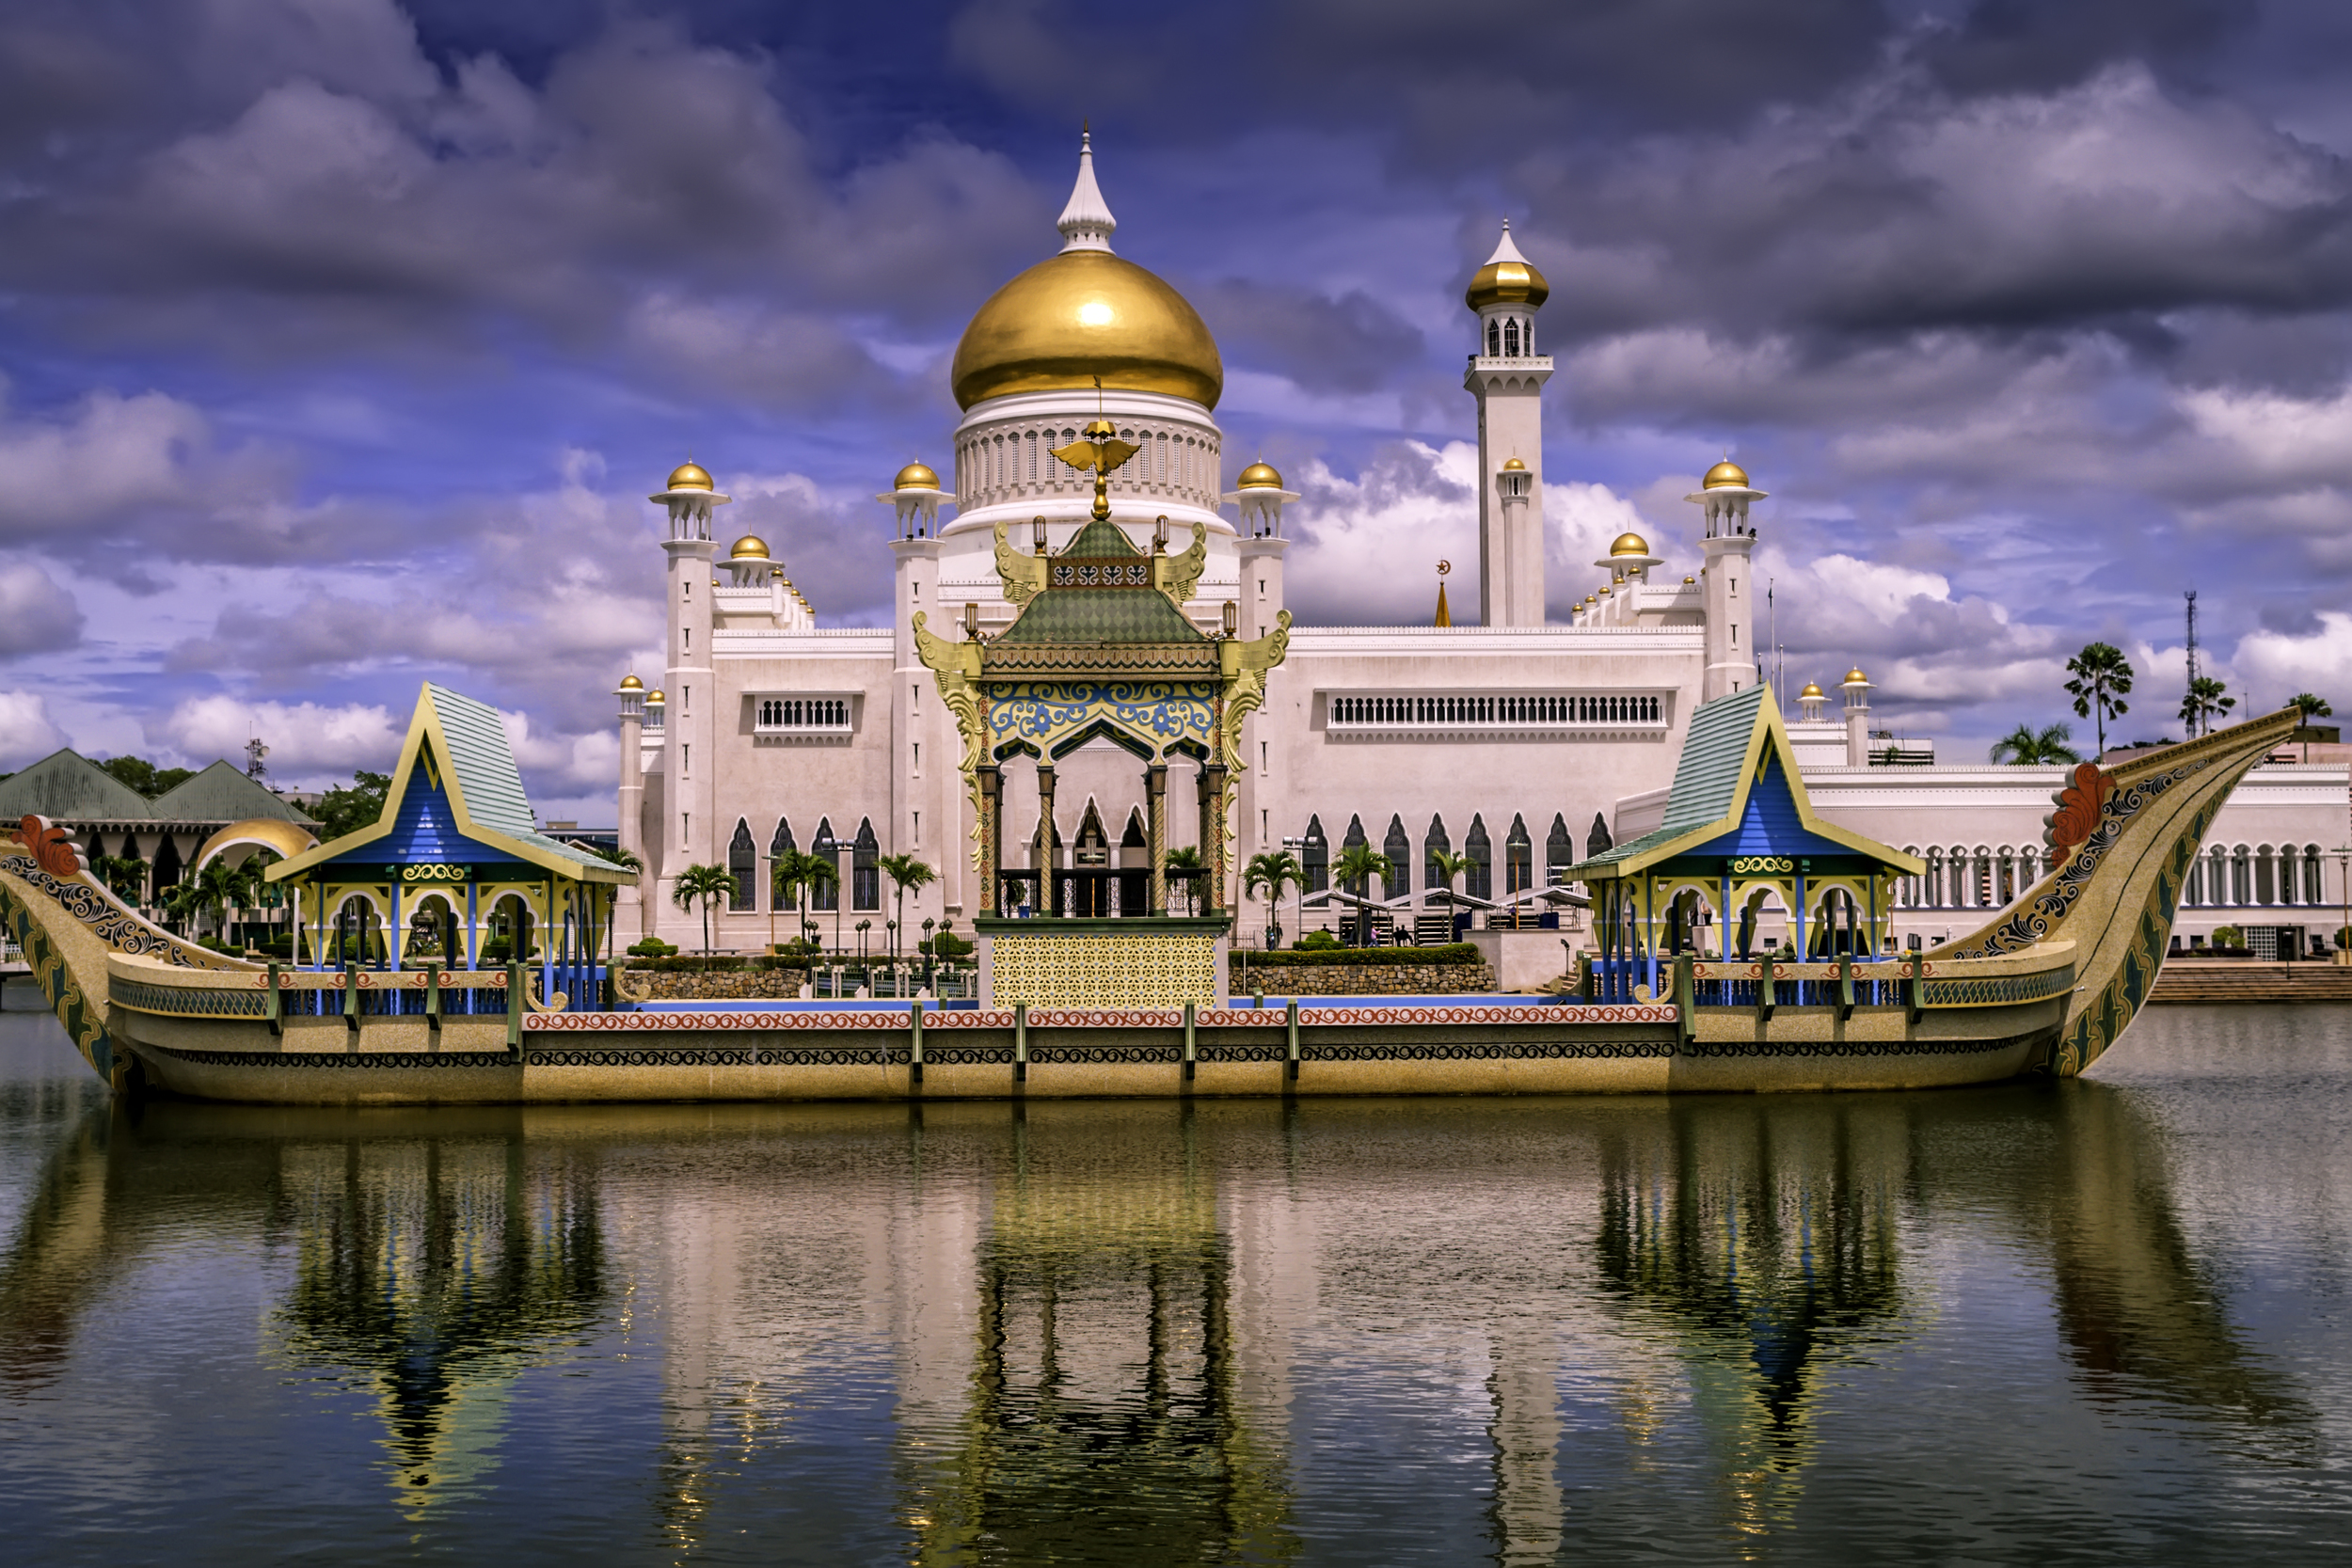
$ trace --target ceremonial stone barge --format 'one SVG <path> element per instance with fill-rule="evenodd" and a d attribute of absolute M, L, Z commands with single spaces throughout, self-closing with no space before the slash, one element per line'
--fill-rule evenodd
<path fill-rule="evenodd" d="M 0 911 L 77 1049 L 112 1085 L 212 1099 L 301 1105 L 611 1101 L 1724 1091 L 1911 1088 L 2082 1071 L 2114 1042 L 2149 994 L 2199 840 L 2240 776 L 2288 735 L 2291 711 L 2074 776 L 2047 824 L 2057 870 L 1975 932 L 1922 953 L 1887 952 L 1888 879 L 1908 870 L 1907 856 L 1825 825 L 1813 814 L 1768 689 L 1752 687 L 1697 710 L 1662 829 L 1577 868 L 1595 898 L 1599 953 L 1580 958 L 1569 995 L 1233 1005 L 1219 992 L 1221 911 L 1116 921 L 998 914 L 992 933 L 1061 943 L 1068 964 L 1023 952 L 1019 997 L 945 1006 L 936 1002 L 642 1007 L 611 994 L 613 890 L 631 875 L 537 834 L 495 712 L 428 686 L 378 824 L 269 867 L 302 901 L 302 963 L 260 965 L 209 951 L 145 922 L 94 880 L 70 838 L 28 817 L 0 846 Z M 1690 919 L 1694 889 L 1734 912 L 1769 889 L 1794 916 L 1791 949 L 1743 955 L 1754 923 Z M 1214 719 L 1238 668 L 1214 641 L 1198 679 Z M 1124 987 L 1110 940 L 1166 944 Z M 482 961 L 491 920 L 518 956 L 495 968 Z M 402 965 L 423 921 L 439 958 Z M 385 940 L 363 940 L 363 905 Z"/>

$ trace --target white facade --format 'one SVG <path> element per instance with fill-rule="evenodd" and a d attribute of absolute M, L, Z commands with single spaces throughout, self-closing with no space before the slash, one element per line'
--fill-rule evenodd
<path fill-rule="evenodd" d="M 767 859 L 779 847 L 837 855 L 841 883 L 814 916 L 826 943 L 885 951 L 899 903 L 877 859 L 905 853 L 930 863 L 939 879 L 904 898 L 904 947 L 942 917 L 965 927 L 979 905 L 958 730 L 916 655 L 911 623 L 995 635 L 1015 617 L 995 568 L 998 550 L 1060 549 L 1088 518 L 1093 480 L 1053 456 L 1101 412 L 1139 452 L 1109 483 L 1113 519 L 1140 548 L 1184 552 L 1199 529 L 1207 557 L 1186 614 L 1214 636 L 1231 605 L 1241 638 L 1263 635 L 1286 602 L 1280 479 L 1255 467 L 1229 493 L 1213 405 L 1165 391 L 1073 387 L 980 398 L 956 427 L 946 484 L 913 466 L 882 496 L 875 546 L 895 557 L 895 614 L 889 629 L 828 627 L 754 538 L 721 553 L 723 495 L 691 464 L 652 499 L 668 512 L 668 643 L 658 705 L 622 689 L 621 834 L 648 863 L 644 895 L 622 929 L 699 945 L 702 915 L 673 905 L 675 877 L 697 862 L 734 869 L 745 893 L 712 919 L 719 947 L 746 951 L 800 934 L 769 908 Z M 1651 582 L 1659 558 L 1630 533 L 1599 563 L 1609 577 L 1565 625 L 1545 624 L 1541 391 L 1552 365 L 1533 352 L 1544 283 L 1505 236 L 1473 288 L 1468 372 L 1480 435 L 1480 601 L 1485 626 L 1295 627 L 1262 709 L 1248 721 L 1232 820 L 1233 881 L 1224 894 L 1247 942 L 1264 927 L 1264 904 L 1241 898 L 1240 871 L 1257 852 L 1291 847 L 1316 875 L 1359 836 L 1398 863 L 1391 895 L 1426 893 L 1435 847 L 1472 856 L 1462 891 L 1501 900 L 1590 851 L 1597 824 L 1621 841 L 1661 804 L 1693 705 L 1757 680 L 1749 503 L 1765 496 L 1728 460 L 1691 497 L 1707 564 L 1698 579 Z M 1799 761 L 1830 818 L 1958 871 L 1916 891 L 1897 929 L 1935 937 L 2030 868 L 2058 769 L 1872 766 L 1867 679 L 1851 673 L 1844 715 L 1789 714 Z M 2220 816 L 2214 842 L 2247 846 L 2246 887 L 2307 891 L 2310 853 L 2345 843 L 2345 766 L 2262 769 Z M 1117 864 L 1142 863 L 1120 845 L 1145 804 L 1142 765 L 1104 740 L 1056 764 L 1056 863 L 1069 865 L 1091 813 Z M 1032 768 L 1007 764 L 1004 840 L 1009 869 L 1035 854 L 1040 797 Z M 1068 250 L 1108 250 L 1112 229 L 1088 162 L 1062 225 Z M 1168 779 L 1168 843 L 1192 841 L 1197 793 L 1181 767 Z M 2183 911 L 2185 931 L 2244 922 L 2200 904 Z M 2341 899 L 2336 862 L 2320 865 L 2319 902 Z M 2293 847 L 2294 875 L 2251 867 Z"/>

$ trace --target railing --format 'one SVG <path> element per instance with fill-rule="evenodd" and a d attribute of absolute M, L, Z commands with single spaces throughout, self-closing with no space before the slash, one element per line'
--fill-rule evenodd
<path fill-rule="evenodd" d="M 2075 980 L 2072 948 L 2068 943 L 2035 965 L 2029 953 L 1991 960 L 1934 960 L 1916 954 L 1859 956 L 1850 959 L 1802 962 L 1762 959 L 1713 962 L 1661 958 L 1583 958 L 1577 989 L 1589 1000 L 1604 1003 L 1633 1003 L 1637 987 L 1646 988 L 1655 1000 L 1672 1001 L 1684 979 L 1679 967 L 1688 964 L 1688 1000 L 1694 1007 L 1750 1010 L 1767 1019 L 1776 1007 L 1903 1007 L 1912 1009 L 2009 1006 L 2051 1000 L 2070 992 Z"/>
<path fill-rule="evenodd" d="M 1510 734 L 1663 732 L 1667 727 L 1667 701 L 1664 693 L 1494 691 L 1443 694 L 1403 693 L 1329 694 L 1327 726 L 1335 734 L 1412 731 L 1471 731 Z"/>

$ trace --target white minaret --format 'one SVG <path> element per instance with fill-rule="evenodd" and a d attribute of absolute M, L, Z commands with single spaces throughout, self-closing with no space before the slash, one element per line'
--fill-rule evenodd
<path fill-rule="evenodd" d="M 1244 468 L 1237 478 L 1237 489 L 1222 498 L 1239 507 L 1240 526 L 1236 547 L 1238 599 L 1236 636 L 1247 641 L 1270 633 L 1284 604 L 1284 557 L 1289 543 L 1283 531 L 1282 506 L 1300 495 L 1284 488 L 1281 474 L 1261 460 Z M 1245 769 L 1236 777 L 1236 864 L 1246 865 L 1252 857 L 1279 847 L 1281 827 L 1275 817 L 1290 781 L 1273 779 L 1268 715 L 1287 675 L 1280 668 L 1269 673 L 1266 705 L 1245 721 L 1241 743 Z"/>
<path fill-rule="evenodd" d="M 1856 767 L 1867 766 L 1870 743 L 1868 692 L 1873 685 L 1858 666 L 1850 670 L 1841 686 L 1844 695 L 1844 718 L 1847 740 L 1847 765 Z"/>
<path fill-rule="evenodd" d="M 1552 360 L 1534 352 L 1534 319 L 1549 292 L 1542 273 L 1519 255 L 1506 222 L 1498 246 L 1466 291 L 1466 301 L 1479 318 L 1479 343 L 1470 358 L 1464 385 L 1479 402 L 1481 615 L 1486 626 L 1541 626 L 1545 620 L 1545 536 L 1542 490 L 1541 389 L 1552 372 Z"/>
<path fill-rule="evenodd" d="M 891 707 L 894 762 L 889 771 L 893 788 L 891 852 L 913 854 L 939 869 L 938 893 L 918 893 L 908 908 L 908 922 L 919 925 L 927 898 L 936 895 L 948 915 L 963 913 L 969 860 L 954 851 L 961 839 L 960 794 L 950 787 L 959 757 L 959 737 L 915 646 L 913 619 L 919 611 L 935 636 L 954 637 L 953 610 L 938 600 L 941 551 L 937 516 L 940 505 L 955 501 L 942 491 L 936 471 L 919 461 L 899 469 L 891 489 L 874 499 L 894 507 L 897 531 L 891 546 L 895 559 L 894 678 Z M 900 947 L 912 952 L 914 941 L 902 930 Z"/>
<path fill-rule="evenodd" d="M 1741 689 L 1756 680 L 1757 596 L 1754 594 L 1749 563 L 1755 541 L 1749 518 L 1750 502 L 1766 498 L 1767 493 L 1751 487 L 1746 472 L 1727 458 L 1706 472 L 1702 490 L 1684 499 L 1704 508 L 1705 667 L 1701 700 L 1708 701 Z"/>
<path fill-rule="evenodd" d="M 663 755 L 665 777 L 661 866 L 664 873 L 655 886 L 657 911 L 670 908 L 670 885 L 680 866 L 717 862 L 713 799 L 716 769 L 712 742 L 716 692 L 711 653 L 713 559 L 712 512 L 732 499 L 716 491 L 710 474 L 691 461 L 673 471 L 663 491 L 648 497 L 668 509 L 667 635 L 664 689 L 667 696 Z"/>
<path fill-rule="evenodd" d="M 618 790 L 618 847 L 644 860 L 642 816 L 644 797 L 642 743 L 645 691 L 642 680 L 632 673 L 624 676 L 614 694 L 619 699 L 620 772 Z M 628 883 L 618 891 L 617 909 L 632 911 L 634 918 L 623 917 L 615 925 L 644 934 L 640 886 Z"/>

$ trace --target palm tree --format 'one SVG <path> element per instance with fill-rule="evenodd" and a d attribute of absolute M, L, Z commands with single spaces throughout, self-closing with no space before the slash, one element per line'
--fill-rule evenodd
<path fill-rule="evenodd" d="M 2289 704 L 2298 711 L 2299 723 L 2307 729 L 2314 718 L 2332 717 L 2332 708 L 2325 699 L 2309 692 L 2296 694 Z M 2307 733 L 2303 740 L 2303 760 L 2308 764 L 2310 738 Z"/>
<path fill-rule="evenodd" d="M 2224 683 L 2214 677 L 2201 676 L 2191 682 L 2182 703 L 2180 715 L 2190 737 L 2209 731 L 2211 719 L 2228 714 L 2236 705 L 2236 699 L 2227 696 Z"/>
<path fill-rule="evenodd" d="M 839 880 L 838 864 L 833 857 L 796 850 L 780 850 L 771 857 L 771 872 L 776 896 L 793 900 L 800 918 L 801 941 L 808 942 L 812 925 L 807 916 L 806 898 L 815 889 Z"/>
<path fill-rule="evenodd" d="M 1372 848 L 1368 843 L 1347 846 L 1332 869 L 1332 876 L 1343 886 L 1353 887 L 1359 897 L 1370 898 L 1369 879 L 1377 876 L 1384 891 L 1388 883 L 1394 879 L 1394 863 L 1384 854 Z"/>
<path fill-rule="evenodd" d="M 1171 882 L 1182 880 L 1188 916 L 1196 911 L 1200 879 L 1206 869 L 1198 849 L 1191 847 L 1177 847 L 1165 851 L 1164 870 Z"/>
<path fill-rule="evenodd" d="M 2122 652 L 2112 644 L 2098 641 L 2086 646 L 2065 666 L 2072 678 L 2065 689 L 2074 698 L 2074 707 L 2078 717 L 2096 717 L 2099 754 L 2105 755 L 2104 725 L 2107 719 L 2124 714 L 2129 706 L 2120 699 L 2132 692 L 2134 673 Z"/>
<path fill-rule="evenodd" d="M 2038 731 L 2022 722 L 2013 732 L 1994 742 L 1988 752 L 1991 762 L 2027 766 L 2077 763 L 2082 760 L 2070 743 L 2071 728 L 2058 721 Z"/>
<path fill-rule="evenodd" d="M 1429 866 L 1439 876 L 1446 895 L 1449 917 L 1454 915 L 1454 881 L 1474 863 L 1467 853 L 1457 853 L 1443 849 L 1433 849 L 1428 852 Z M 1458 935 L 1458 926 L 1454 934 Z"/>
<path fill-rule="evenodd" d="M 711 952 L 710 906 L 721 897 L 731 897 L 739 891 L 739 883 L 724 867 L 707 863 L 692 863 L 680 873 L 674 885 L 673 903 L 682 911 L 691 912 L 697 901 L 701 902 L 705 941 L 704 952 L 707 957 Z"/>
<path fill-rule="evenodd" d="M 102 856 L 92 862 L 91 869 L 113 893 L 126 903 L 134 903 L 144 885 L 148 867 L 145 862 L 135 857 L 113 857 Z"/>
<path fill-rule="evenodd" d="M 202 917 L 211 914 L 216 933 L 225 933 L 227 910 L 248 903 L 258 881 L 258 868 L 250 861 L 232 865 L 219 858 L 207 863 L 195 876 L 168 890 L 165 902 L 170 913 L 190 923 L 190 935 L 201 935 Z"/>
<path fill-rule="evenodd" d="M 917 891 L 936 879 L 937 872 L 929 863 L 910 854 L 894 854 L 878 857 L 875 864 L 894 882 L 896 917 L 892 925 L 891 949 L 895 957 L 897 950 L 898 933 L 904 926 L 903 898 L 910 888 Z"/>
<path fill-rule="evenodd" d="M 1243 888 L 1245 898 L 1256 892 L 1264 892 L 1268 903 L 1267 945 L 1270 949 L 1279 947 L 1281 934 L 1279 919 L 1279 902 L 1287 886 L 1304 885 L 1304 867 L 1291 851 L 1284 849 L 1259 853 L 1248 862 L 1245 871 Z"/>

